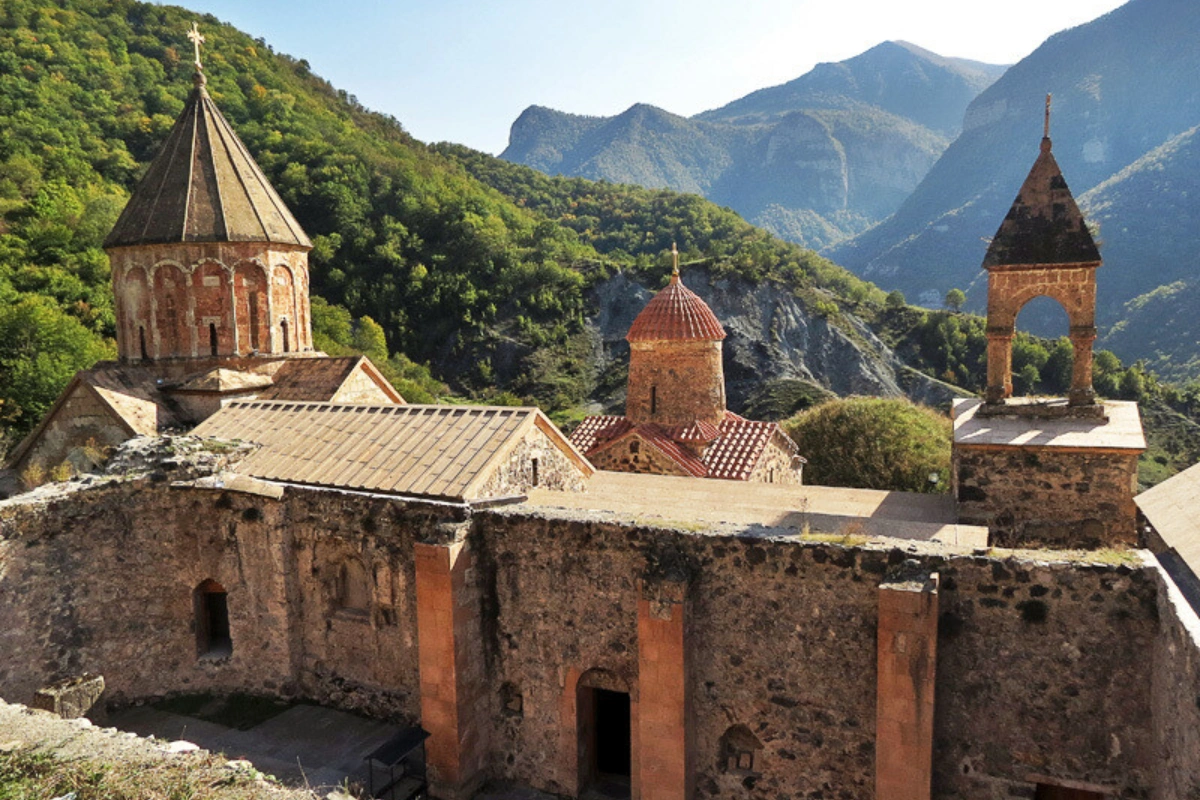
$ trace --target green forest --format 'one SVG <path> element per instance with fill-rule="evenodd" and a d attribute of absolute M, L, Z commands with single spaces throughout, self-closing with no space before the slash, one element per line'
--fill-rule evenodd
<path fill-rule="evenodd" d="M 308 65 L 208 16 L 200 16 L 208 90 L 315 243 L 310 255 L 315 343 L 329 354 L 367 353 L 411 401 L 535 402 L 563 422 L 577 417 L 597 388 L 591 343 L 584 326 L 590 286 L 618 271 L 630 271 L 650 286 L 662 284 L 670 268 L 669 249 L 677 241 L 685 260 L 753 281 L 774 281 L 794 293 L 806 310 L 858 336 L 851 316 L 865 321 L 909 363 L 935 377 L 977 390 L 982 377 L 982 322 L 978 317 L 911 307 L 810 251 L 780 240 L 699 196 L 546 175 L 453 144 L 426 145 L 410 137 L 396 119 L 373 112 L 309 71 Z M 107 258 L 100 245 L 191 91 L 192 54 L 184 33 L 198 16 L 183 9 L 124 0 L 8 0 L 0 5 L 0 379 L 0 445 L 10 445 L 42 416 L 74 372 L 113 355 L 114 318 Z M 1198 390 L 1165 386 L 1138 365 L 1128 369 L 1103 352 L 1096 363 L 1101 393 L 1160 402 L 1174 413 L 1196 416 Z M 1062 378 L 1063 344 L 1025 338 L 1016 356 L 1021 386 L 1053 392 Z M 1171 456 L 1164 470 L 1200 453 L 1200 442 Z"/>

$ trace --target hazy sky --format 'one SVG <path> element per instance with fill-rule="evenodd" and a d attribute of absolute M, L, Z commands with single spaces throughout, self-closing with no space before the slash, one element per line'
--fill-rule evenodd
<path fill-rule="evenodd" d="M 1023 58 L 1053 33 L 1089 21 L 1121 5 L 1125 0 L 1006 0 L 1000 3 L 969 0 L 558 0 L 342 0 L 183 0 L 184 7 L 213 14 L 286 53 L 308 60 L 313 70 L 372 109 L 392 114 L 416 137 L 427 142 L 454 141 L 496 154 L 506 146 L 510 124 L 531 103 L 580 114 L 611 115 L 643 101 L 686 116 L 721 105 L 749 92 L 796 78 L 819 62 L 845 60 L 885 40 L 905 40 L 943 55 L 1007 64 Z"/>

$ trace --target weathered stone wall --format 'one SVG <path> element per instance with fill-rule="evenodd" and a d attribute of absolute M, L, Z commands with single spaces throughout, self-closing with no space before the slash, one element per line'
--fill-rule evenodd
<path fill-rule="evenodd" d="M 499 465 L 485 484 L 477 491 L 476 496 L 481 498 L 510 497 L 524 494 L 534 487 L 571 491 L 582 491 L 586 489 L 587 479 L 576 465 L 556 446 L 552 443 L 547 435 L 536 427 L 531 428 L 510 454 L 506 461 Z M 537 474 L 535 479 L 535 460 Z"/>
<path fill-rule="evenodd" d="M 240 691 L 305 696 L 343 708 L 413 720 L 419 715 L 411 543 L 432 523 L 420 513 L 399 513 L 393 504 L 325 492 L 289 492 L 282 501 L 247 494 L 197 489 L 171 489 L 144 481 L 118 488 L 81 492 L 48 506 L 11 504 L 0 513 L 3 535 L 0 539 L 0 595 L 23 598 L 20 603 L 0 603 L 0 648 L 10 656 L 0 660 L 0 696 L 25 701 L 42 685 L 86 671 L 105 675 L 113 701 L 185 691 Z M 233 652 L 226 658 L 199 657 L 193 592 L 204 580 L 214 580 L 226 590 Z M 361 569 L 348 572 L 366 585 L 346 588 L 343 567 L 354 560 Z M 342 601 L 346 596 L 367 599 L 351 609 Z"/>
<path fill-rule="evenodd" d="M 1152 713 L 1157 755 L 1155 790 L 1151 796 L 1157 800 L 1188 800 L 1200 796 L 1200 618 L 1165 574 L 1160 573 L 1161 590 L 1158 601 L 1160 628 L 1152 653 Z"/>
<path fill-rule="evenodd" d="M 1154 574 L 1130 554 L 1131 565 L 1115 566 L 972 558 L 954 558 L 940 566 L 940 607 L 933 796 L 993 800 L 1032 796 L 1036 775 L 1113 788 L 1119 797 L 1144 797 L 1153 782 L 1153 743 L 1148 663 L 1157 631 L 1157 582 Z"/>
<path fill-rule="evenodd" d="M 638 765 L 654 743 L 639 743 L 643 709 L 672 710 L 661 688 L 686 675 L 689 770 L 699 798 L 734 795 L 759 800 L 875 796 L 878 590 L 887 568 L 910 558 L 940 576 L 933 760 L 934 797 L 1030 797 L 1038 776 L 1105 787 L 1124 797 L 1170 797 L 1198 773 L 1200 653 L 1161 604 L 1158 574 L 1132 557 L 1117 566 L 964 555 L 928 544 L 896 549 L 842 546 L 760 533 L 671 530 L 516 507 L 476 512 L 466 524 L 444 525 L 448 512 L 343 493 L 288 489 L 281 500 L 220 490 L 180 489 L 145 481 L 76 493 L 50 505 L 0 504 L 0 696 L 21 701 L 51 681 L 88 671 L 104 675 L 116 700 L 182 691 L 247 691 L 304 696 L 343 707 L 415 721 L 423 708 L 419 686 L 440 685 L 454 711 L 447 781 L 467 788 L 486 775 L 573 796 L 580 784 L 580 685 L 629 691 L 635 797 L 676 797 Z M 443 603 L 450 628 L 432 618 L 455 674 L 423 672 L 418 627 L 416 550 L 461 547 L 446 569 Z M 191 593 L 205 578 L 220 582 L 228 593 L 233 651 L 229 658 L 198 659 Z M 638 627 L 670 634 L 682 613 L 683 651 L 641 640 Z M 655 685 L 643 685 L 638 666 L 653 664 Z M 754 757 L 730 764 L 731 746 Z"/>
<path fill-rule="evenodd" d="M 683 476 L 687 474 L 677 463 L 660 452 L 635 433 L 610 447 L 591 455 L 590 460 L 597 469 L 646 474 Z"/>
<path fill-rule="evenodd" d="M 362 367 L 355 369 L 330 400 L 330 402 L 353 404 L 392 404 L 392 400 Z"/>
<path fill-rule="evenodd" d="M 95 448 L 100 450 L 117 444 L 130 438 L 126 428 L 117 421 L 111 412 L 88 387 L 79 384 L 70 393 L 43 430 L 35 444 L 12 466 L 20 474 L 31 466 L 37 470 L 48 471 L 64 463 L 70 463 L 78 472 L 93 468 L 95 461 L 83 450 Z"/>
<path fill-rule="evenodd" d="M 799 485 L 802 481 L 802 467 L 793 466 L 793 452 L 781 445 L 778 438 L 787 435 L 781 432 L 772 438 L 751 475 L 749 480 L 757 482 Z"/>
<path fill-rule="evenodd" d="M 988 526 L 992 545 L 1008 547 L 1091 548 L 1106 546 L 1137 547 L 1136 508 L 1137 454 L 1128 452 L 1076 451 L 1060 448 L 991 448 L 959 446 L 954 447 L 952 473 L 955 477 L 960 523 Z"/>
<path fill-rule="evenodd" d="M 726 404 L 721 341 L 656 341 L 631 343 L 626 408 L 626 416 L 636 424 L 654 422 L 665 425 L 686 425 L 698 420 L 717 425 L 723 420 Z"/>

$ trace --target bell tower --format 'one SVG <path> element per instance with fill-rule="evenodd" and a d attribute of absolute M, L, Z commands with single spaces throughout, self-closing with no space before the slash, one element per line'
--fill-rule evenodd
<path fill-rule="evenodd" d="M 118 354 L 122 362 L 291 354 L 312 351 L 307 254 L 312 244 L 209 95 L 199 51 L 204 40 L 194 23 L 189 35 L 195 46 L 194 87 L 181 114 L 104 244 L 110 259 L 116 308 Z"/>

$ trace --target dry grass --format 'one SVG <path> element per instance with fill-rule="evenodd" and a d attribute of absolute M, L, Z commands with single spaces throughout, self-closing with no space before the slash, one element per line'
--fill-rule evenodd
<path fill-rule="evenodd" d="M 263 776 L 253 769 L 228 767 L 225 758 L 208 754 L 150 761 L 138 760 L 123 762 L 80 760 L 64 760 L 42 751 L 25 749 L 0 753 L 0 800 L 51 800 L 68 796 L 76 800 L 248 800 L 265 797 L 302 797 L 308 794 L 278 789 L 265 782 Z"/>

